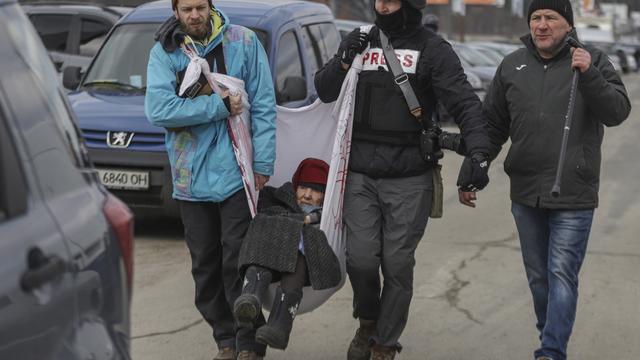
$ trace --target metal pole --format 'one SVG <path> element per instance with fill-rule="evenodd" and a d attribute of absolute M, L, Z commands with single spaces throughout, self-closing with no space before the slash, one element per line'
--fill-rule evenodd
<path fill-rule="evenodd" d="M 569 102 L 563 131 L 563 135 L 555 179 L 551 192 L 552 197 L 556 198 L 560 196 L 561 190 L 561 184 L 562 172 L 564 168 L 564 164 L 566 159 L 566 151 L 568 143 L 568 139 L 572 122 L 575 104 L 575 97 L 577 89 L 577 85 L 579 76 L 579 69 L 573 69 L 573 73 L 569 98 Z M 571 47 L 582 48 L 581 44 L 571 37 L 567 37 L 567 42 Z"/>

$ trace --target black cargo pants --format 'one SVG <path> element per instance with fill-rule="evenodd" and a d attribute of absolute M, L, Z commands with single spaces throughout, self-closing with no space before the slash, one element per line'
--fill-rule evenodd
<path fill-rule="evenodd" d="M 248 228 L 251 217 L 245 193 L 243 189 L 220 203 L 179 201 L 186 242 L 190 252 L 192 261 L 192 273 L 195 283 L 195 305 L 205 319 L 213 329 L 213 336 L 219 348 L 232 347 L 238 351 L 247 350 L 254 351 L 263 356 L 267 346 L 255 343 L 255 331 L 236 327 L 232 312 L 234 300 L 241 294 L 242 282 L 238 270 L 238 257 L 242 242 Z M 261 314 L 257 328 L 266 322 Z"/>

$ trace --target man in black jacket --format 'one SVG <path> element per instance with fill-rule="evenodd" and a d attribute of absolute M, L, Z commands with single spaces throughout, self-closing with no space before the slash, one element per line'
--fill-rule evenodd
<path fill-rule="evenodd" d="M 424 28 L 421 23 L 421 9 L 426 5 L 424 0 L 375 0 L 376 26 L 367 34 L 354 29 L 341 44 L 337 54 L 316 74 L 315 83 L 320 98 L 327 103 L 337 99 L 345 76 L 356 55 L 370 47 L 363 55 L 364 62 L 357 86 L 351 150 L 343 210 L 347 233 L 347 270 L 354 293 L 354 316 L 360 320 L 360 326 L 349 348 L 348 359 L 392 359 L 401 348 L 398 341 L 407 321 L 413 286 L 414 252 L 424 232 L 431 209 L 433 191 L 432 170 L 436 163 L 426 160 L 418 147 L 421 131 L 430 126 L 429 121 L 419 120 L 410 112 L 406 100 L 387 67 L 380 39 L 381 30 L 387 35 L 421 106 L 423 119 L 430 120 L 437 101 L 441 101 L 460 127 L 472 161 L 467 162 L 470 175 L 465 186 L 481 189 L 488 183 L 486 159 L 489 144 L 480 102 L 467 81 L 459 60 L 449 44 L 438 35 Z M 384 288 L 380 283 L 380 267 L 384 278 Z"/>
<path fill-rule="evenodd" d="M 571 333 L 576 313 L 578 274 L 584 258 L 594 211 L 598 204 L 599 174 L 604 126 L 616 126 L 629 116 L 631 106 L 624 86 L 604 53 L 592 47 L 574 48 L 567 44 L 567 36 L 575 37 L 570 0 L 533 0 L 528 11 L 530 34 L 521 38 L 526 47 L 507 56 L 499 67 L 484 104 L 491 144 L 490 157 L 494 159 L 509 137 L 512 143 L 503 167 L 511 180 L 512 211 L 519 234 L 525 268 L 533 298 L 541 345 L 535 352 L 536 359 L 565 360 L 567 344 Z M 569 134 L 565 165 L 562 171 L 561 195 L 555 198 L 550 193 L 554 182 L 562 139 L 571 85 L 572 69 L 579 71 L 573 121 Z M 460 191 L 460 201 L 473 207 L 474 193 Z"/>

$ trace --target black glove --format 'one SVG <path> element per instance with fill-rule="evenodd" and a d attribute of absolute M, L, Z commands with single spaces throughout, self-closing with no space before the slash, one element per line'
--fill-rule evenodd
<path fill-rule="evenodd" d="M 340 44 L 337 55 L 344 64 L 351 65 L 353 62 L 354 58 L 366 48 L 368 44 L 368 33 L 361 32 L 359 28 L 357 28 L 346 36 Z"/>
<path fill-rule="evenodd" d="M 463 162 L 460 170 L 457 182 L 457 186 L 459 186 L 462 191 L 471 191 L 475 192 L 483 189 L 489 182 L 488 172 L 489 166 L 489 160 L 487 155 L 483 153 L 474 153 L 470 157 L 466 157 Z"/>

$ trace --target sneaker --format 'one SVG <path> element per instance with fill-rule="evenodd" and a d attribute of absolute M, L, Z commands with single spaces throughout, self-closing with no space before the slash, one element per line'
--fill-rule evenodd
<path fill-rule="evenodd" d="M 374 335 L 376 328 L 376 322 L 373 320 L 368 320 L 360 319 L 360 326 L 357 330 L 355 335 L 350 344 L 347 355 L 347 360 L 369 360 L 371 355 L 371 348 L 369 342 L 369 338 Z"/>
<path fill-rule="evenodd" d="M 235 349 L 231 347 L 224 347 L 220 349 L 219 350 L 217 354 L 213 359 L 214 360 L 235 360 L 236 356 Z"/>
<path fill-rule="evenodd" d="M 396 350 L 394 347 L 390 347 L 378 345 L 376 343 L 371 349 L 371 355 L 370 360 L 392 360 L 395 358 Z"/>
<path fill-rule="evenodd" d="M 245 351 L 240 351 L 238 355 L 237 360 L 263 360 L 263 358 L 262 356 L 258 356 L 256 352 L 244 350 Z"/>

